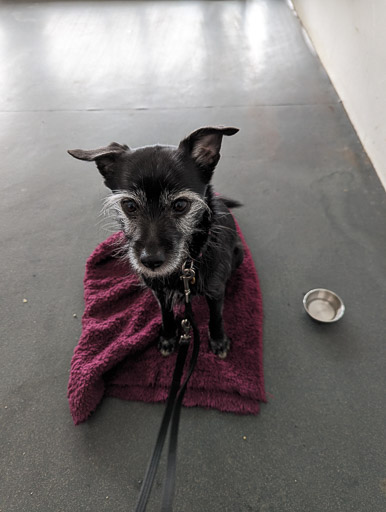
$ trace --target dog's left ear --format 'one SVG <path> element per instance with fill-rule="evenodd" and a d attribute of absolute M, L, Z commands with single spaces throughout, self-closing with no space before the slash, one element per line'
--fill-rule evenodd
<path fill-rule="evenodd" d="M 239 128 L 217 126 L 219 127 L 204 127 L 196 130 L 180 142 L 179 149 L 188 154 L 193 159 L 196 164 L 203 172 L 203 178 L 207 184 L 210 180 L 214 170 L 220 158 L 220 151 L 223 135 L 229 136 L 233 135 L 239 131 Z"/>

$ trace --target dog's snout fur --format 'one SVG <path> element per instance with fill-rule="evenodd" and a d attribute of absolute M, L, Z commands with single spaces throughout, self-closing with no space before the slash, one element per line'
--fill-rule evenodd
<path fill-rule="evenodd" d="M 209 331 L 211 350 L 222 358 L 226 356 L 231 342 L 224 331 L 222 319 L 222 308 L 226 283 L 232 272 L 243 260 L 242 246 L 236 231 L 234 220 L 226 205 L 238 206 L 235 202 L 223 200 L 214 194 L 210 181 L 220 156 L 222 136 L 235 134 L 239 129 L 228 127 L 205 127 L 197 130 L 181 141 L 178 146 L 147 146 L 135 149 L 116 143 L 94 150 L 69 150 L 70 155 L 82 160 L 94 161 L 112 193 L 104 202 L 104 212 L 115 217 L 126 238 L 120 252 L 139 276 L 153 291 L 161 306 L 163 324 L 160 336 L 160 350 L 165 355 L 173 351 L 176 341 L 176 326 L 173 313 L 173 304 L 184 296 L 179 273 L 183 262 L 188 258 L 193 260 L 197 273 L 197 281 L 191 292 L 206 295 L 210 313 Z"/>

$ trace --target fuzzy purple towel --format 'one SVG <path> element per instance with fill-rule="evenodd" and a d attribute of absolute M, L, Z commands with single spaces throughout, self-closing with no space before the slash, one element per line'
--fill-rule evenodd
<path fill-rule="evenodd" d="M 68 394 L 71 413 L 75 424 L 85 421 L 96 408 L 104 396 L 118 397 L 122 399 L 149 402 L 166 401 L 177 354 L 164 358 L 157 349 L 157 339 L 161 324 L 161 316 L 158 304 L 151 291 L 141 286 L 137 278 L 128 265 L 114 256 L 122 233 L 115 233 L 96 248 L 87 261 L 84 282 L 85 310 L 82 320 L 82 335 L 72 357 Z M 215 408 L 223 411 L 255 415 L 259 410 L 259 401 L 265 401 L 262 358 L 262 301 L 258 279 L 250 252 L 239 229 L 246 253 L 243 263 L 228 282 L 224 306 L 224 320 L 226 332 L 232 341 L 231 349 L 226 359 L 222 360 L 209 351 L 207 329 L 209 314 L 205 299 L 201 297 L 195 297 L 192 302 L 196 320 L 200 330 L 201 346 L 197 364 L 188 386 L 183 404 L 187 406 L 198 406 Z"/>

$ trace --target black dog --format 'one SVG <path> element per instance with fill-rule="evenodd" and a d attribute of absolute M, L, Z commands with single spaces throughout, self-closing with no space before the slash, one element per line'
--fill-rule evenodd
<path fill-rule="evenodd" d="M 153 291 L 161 306 L 163 322 L 159 345 L 162 355 L 168 355 L 173 351 L 177 342 L 176 324 L 173 313 L 173 304 L 184 297 L 184 287 L 180 278 L 182 265 L 188 260 L 193 262 L 196 273 L 196 282 L 191 288 L 193 294 L 205 295 L 210 309 L 209 329 L 211 350 L 221 358 L 225 358 L 230 347 L 230 341 L 224 330 L 222 315 L 225 288 L 232 271 L 240 265 L 243 259 L 243 249 L 228 207 L 237 207 L 239 203 L 221 198 L 214 194 L 210 182 L 215 167 L 219 160 L 221 144 L 223 135 L 234 135 L 239 129 L 228 127 L 205 127 L 197 130 L 181 141 L 178 147 L 155 145 L 133 149 L 115 142 L 106 147 L 94 150 L 69 150 L 70 155 L 78 159 L 95 162 L 107 185 L 113 192 L 105 202 L 105 211 L 114 213 L 125 236 L 125 242 L 122 252 L 123 257 L 129 261 L 132 267 Z"/>

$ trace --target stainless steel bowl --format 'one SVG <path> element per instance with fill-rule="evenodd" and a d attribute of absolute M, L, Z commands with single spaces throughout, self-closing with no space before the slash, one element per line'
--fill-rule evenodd
<path fill-rule="evenodd" d="M 335 322 L 341 318 L 345 311 L 345 307 L 341 298 L 330 290 L 318 288 L 320 289 L 314 289 L 310 291 L 304 296 L 303 303 L 306 312 L 314 319 L 320 322 L 327 323 Z"/>

